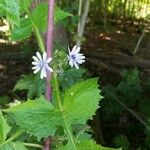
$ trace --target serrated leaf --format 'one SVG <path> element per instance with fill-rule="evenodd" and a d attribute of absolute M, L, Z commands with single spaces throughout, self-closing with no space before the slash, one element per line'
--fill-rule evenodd
<path fill-rule="evenodd" d="M 73 16 L 73 15 L 60 9 L 59 7 L 55 7 L 55 15 L 54 20 L 55 24 L 57 24 L 61 22 L 61 21 L 69 16 Z"/>
<path fill-rule="evenodd" d="M 33 22 L 36 27 L 37 28 L 42 31 L 45 31 L 47 27 L 48 12 L 48 7 L 47 3 L 42 3 L 38 5 L 36 9 L 34 9 L 31 15 L 31 18 Z"/>
<path fill-rule="evenodd" d="M 20 16 L 19 5 L 19 1 L 17 0 L 5 0 L 6 6 L 6 8 L 5 9 L 7 18 L 9 21 L 17 26 L 20 26 Z"/>
<path fill-rule="evenodd" d="M 6 139 L 7 135 L 11 128 L 9 126 L 6 120 L 3 116 L 1 110 L 0 112 L 0 144 L 2 144 Z"/>
<path fill-rule="evenodd" d="M 18 142 L 10 142 L 3 145 L 0 145 L 0 150 L 27 150 L 27 148 L 22 144 L 24 143 Z"/>
<path fill-rule="evenodd" d="M 30 18 L 23 18 L 22 20 L 21 18 L 20 27 L 14 27 L 11 32 L 11 39 L 15 41 L 22 40 L 23 40 L 30 37 L 32 33 L 32 24 L 29 19 Z"/>
<path fill-rule="evenodd" d="M 6 112 L 11 114 L 16 118 L 16 122 L 23 131 L 30 133 L 30 134 L 35 136 L 39 139 L 48 137 L 49 135 L 53 136 L 56 130 L 56 125 L 60 123 L 61 120 L 60 113 L 57 109 L 42 96 L 42 97 L 39 98 L 35 100 L 29 100 L 26 102 L 15 107 L 7 109 Z"/>
<path fill-rule="evenodd" d="M 66 116 L 67 122 L 69 122 L 71 124 L 85 124 L 88 119 L 92 119 L 92 117 L 95 113 L 95 112 L 99 107 L 99 102 L 102 98 L 102 96 L 100 96 L 100 90 L 98 89 L 97 80 L 98 79 L 91 79 L 78 83 L 66 91 L 64 97 L 64 113 Z"/>

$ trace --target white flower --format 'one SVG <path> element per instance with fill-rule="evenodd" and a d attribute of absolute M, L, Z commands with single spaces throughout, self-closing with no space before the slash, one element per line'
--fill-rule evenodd
<path fill-rule="evenodd" d="M 78 47 L 75 45 L 72 50 L 71 52 L 69 48 L 68 47 L 69 53 L 68 57 L 69 61 L 69 64 L 72 68 L 74 65 L 76 69 L 79 69 L 79 65 L 85 62 L 85 56 L 83 54 L 79 53 L 80 51 L 80 47 Z"/>
<path fill-rule="evenodd" d="M 35 66 L 31 68 L 35 71 L 33 73 L 35 74 L 41 70 L 40 78 L 43 79 L 45 77 L 46 79 L 47 75 L 47 71 L 53 72 L 53 69 L 51 67 L 50 68 L 48 64 L 52 61 L 52 58 L 51 57 L 47 58 L 47 54 L 45 51 L 43 54 L 43 58 L 39 52 L 36 52 L 36 56 L 34 56 L 32 57 L 34 61 L 33 60 L 32 65 L 33 65 Z"/>

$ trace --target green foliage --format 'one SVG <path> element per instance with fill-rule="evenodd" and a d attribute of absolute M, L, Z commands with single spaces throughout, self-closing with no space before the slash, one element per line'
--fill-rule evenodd
<path fill-rule="evenodd" d="M 62 86 L 62 90 L 65 91 L 65 89 L 69 88 L 70 87 L 76 83 L 84 80 L 85 78 L 85 73 L 87 73 L 87 70 L 83 68 L 79 68 L 77 71 L 75 68 L 70 68 L 72 69 L 66 69 L 63 74 L 59 76 L 60 85 Z"/>
<path fill-rule="evenodd" d="M 25 13 L 28 9 L 29 11 L 30 5 L 31 7 L 32 0 L 19 0 L 19 5 L 21 14 Z"/>
<path fill-rule="evenodd" d="M 19 5 L 19 1 L 17 0 L 5 0 L 5 1 L 3 0 L 1 1 L 0 2 L 0 9 L 2 9 L 5 14 L 2 15 L 6 15 L 8 20 L 9 21 L 13 24 L 17 26 L 21 25 L 20 24 L 20 18 Z"/>
<path fill-rule="evenodd" d="M 109 92 L 116 97 L 120 97 L 118 98 L 125 104 L 130 107 L 134 107 L 138 101 L 142 98 L 143 90 L 139 76 L 139 71 L 136 69 L 132 70 L 123 70 L 121 73 L 122 80 L 116 86 L 108 85 L 104 87 L 105 91 L 105 96 L 103 96 L 107 99 L 104 101 L 105 105 L 104 109 L 107 114 L 117 114 L 121 113 L 126 109 L 122 107 L 121 107 L 119 103 L 109 94 Z"/>
<path fill-rule="evenodd" d="M 27 148 L 22 144 L 24 143 L 18 142 L 10 142 L 5 144 L 1 146 L 0 145 L 0 150 L 27 150 Z"/>
<path fill-rule="evenodd" d="M 78 150 L 84 150 L 86 149 L 91 150 L 122 150 L 120 148 L 118 149 L 109 148 L 98 145 L 93 141 L 91 140 L 87 141 L 86 141 L 79 144 L 78 144 L 77 148 L 78 146 Z M 68 148 L 68 150 L 69 150 L 69 149 Z"/>
<path fill-rule="evenodd" d="M 58 7 L 55 7 L 55 16 L 54 20 L 56 24 L 61 23 L 63 20 L 64 19 L 68 17 L 69 16 L 73 17 L 72 16 L 74 15 L 70 15 L 72 14 L 66 12 L 62 10 Z"/>
<path fill-rule="evenodd" d="M 123 150 L 119 148 L 120 149 L 116 149 L 104 147 L 95 143 L 95 142 L 91 140 L 88 140 L 77 144 L 77 150 Z M 60 150 L 70 150 L 70 145 L 69 144 L 59 149 Z"/>
<path fill-rule="evenodd" d="M 127 133 L 128 137 L 128 138 L 122 135 L 120 137 L 120 130 L 119 130 L 110 138 L 114 139 L 114 145 L 120 147 L 120 145 L 123 149 L 127 150 L 131 148 L 129 147 L 133 144 L 131 140 L 131 143 L 129 143 L 128 139 L 132 139 L 133 137 L 138 136 L 142 134 L 143 135 L 147 137 L 143 140 L 145 141 L 145 145 L 143 145 L 143 141 L 139 142 L 139 141 L 135 144 L 139 147 L 142 147 L 142 149 L 149 149 L 150 129 L 149 117 L 150 115 L 150 109 L 149 92 L 150 86 L 149 82 L 145 81 L 145 83 L 142 83 L 140 77 L 140 72 L 136 69 L 132 69 L 134 70 L 123 70 L 121 73 L 122 80 L 115 85 L 108 85 L 104 87 L 104 96 L 105 98 L 102 107 L 105 109 L 101 109 L 102 114 L 106 124 L 109 123 L 113 124 L 115 126 L 117 122 L 117 124 L 120 128 L 122 131 L 122 126 L 128 126 L 130 127 L 123 132 Z M 139 123 L 139 124 L 130 119 L 132 117 L 138 119 Z M 146 129 L 145 133 L 144 134 L 145 127 Z M 128 134 L 129 132 L 130 134 L 129 136 Z"/>
<path fill-rule="evenodd" d="M 34 26 L 37 26 L 35 27 L 42 31 L 45 31 L 47 29 L 47 25 L 48 11 L 48 7 L 47 3 L 40 3 L 42 4 L 38 5 L 36 9 L 35 8 L 31 14 L 31 19 L 33 23 Z"/>
<path fill-rule="evenodd" d="M 21 18 L 20 27 L 17 27 L 17 26 L 12 29 L 11 34 L 11 39 L 15 41 L 19 40 L 23 40 L 30 37 L 32 33 L 32 25 L 29 19 L 30 18 Z"/>
<path fill-rule="evenodd" d="M 42 96 L 43 97 L 38 98 L 34 100 L 29 100 L 26 102 L 18 106 L 11 108 L 7 109 L 6 112 L 11 114 L 16 118 L 16 122 L 20 127 L 22 130 L 26 131 L 32 135 L 34 135 L 38 137 L 38 139 L 45 138 L 43 137 L 48 137 L 49 135 L 54 136 L 54 134 L 56 130 L 56 127 L 60 122 L 61 124 L 60 111 L 58 110 Z"/>
<path fill-rule="evenodd" d="M 100 93 L 100 92 L 97 87 L 97 79 L 91 79 L 89 80 L 88 80 L 78 83 L 69 89 L 65 91 L 64 98 L 64 103 L 63 101 L 64 107 L 64 113 L 67 117 L 67 122 L 69 122 L 71 124 L 85 124 L 88 119 L 92 119 L 92 117 L 95 113 L 95 110 L 97 110 L 99 106 L 99 101 L 103 98 L 99 95 Z M 90 101 L 90 106 L 89 104 Z"/>
<path fill-rule="evenodd" d="M 130 144 L 126 136 L 122 135 L 119 136 L 114 138 L 114 143 L 116 147 L 122 147 L 122 150 L 129 150 L 129 144 Z"/>
<path fill-rule="evenodd" d="M 11 129 L 7 123 L 6 119 L 4 118 L 1 111 L 0 112 L 0 144 L 2 144 L 6 139 L 7 135 L 10 130 Z"/>
<path fill-rule="evenodd" d="M 22 76 L 24 77 L 19 80 L 18 81 L 14 88 L 14 90 L 27 90 L 28 92 L 27 97 L 28 95 L 28 98 L 40 97 L 43 93 L 44 95 L 45 86 L 44 84 L 45 82 L 39 78 L 39 75 L 35 75 L 31 74 L 31 75 Z"/>
<path fill-rule="evenodd" d="M 77 124 L 82 124 L 84 125 L 88 119 L 92 119 L 92 117 L 95 113 L 96 110 L 99 106 L 99 100 L 101 100 L 100 92 L 97 86 L 97 79 L 88 79 L 90 80 L 83 81 L 79 83 L 78 83 L 65 91 L 64 98 L 62 106 L 62 108 L 57 108 L 47 101 L 43 96 L 34 100 L 29 100 L 26 102 L 15 107 L 10 108 L 4 111 L 6 112 L 13 115 L 15 118 L 17 125 L 19 125 L 20 129 L 31 134 L 32 135 L 37 136 L 39 140 L 46 137 L 50 136 L 54 137 L 55 134 L 58 126 L 62 126 L 63 127 L 65 131 L 69 129 L 65 128 Z M 82 139 L 80 138 L 78 137 L 78 140 Z M 79 144 L 79 150 L 81 146 Z M 25 89 L 25 85 L 23 85 L 24 87 Z M 68 144 L 70 144 L 69 141 Z M 90 106 L 89 104 L 90 101 Z"/>

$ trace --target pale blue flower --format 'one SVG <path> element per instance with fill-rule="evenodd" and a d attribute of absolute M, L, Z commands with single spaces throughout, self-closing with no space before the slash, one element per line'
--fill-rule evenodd
<path fill-rule="evenodd" d="M 42 57 L 41 54 L 38 52 L 36 52 L 36 56 L 34 56 L 32 57 L 34 61 L 33 60 L 32 65 L 33 65 L 35 66 L 31 68 L 35 71 L 33 73 L 35 74 L 40 71 L 41 71 L 40 76 L 41 80 L 42 79 L 47 77 L 47 71 L 52 72 L 53 72 L 53 70 L 50 66 L 49 68 L 49 64 L 52 60 L 52 58 L 51 57 L 47 58 L 47 54 L 48 53 L 44 52 Z"/>
<path fill-rule="evenodd" d="M 78 47 L 75 45 L 72 50 L 71 52 L 69 48 L 68 49 L 69 53 L 68 57 L 69 61 L 69 64 L 72 68 L 74 65 L 76 69 L 79 69 L 79 65 L 85 62 L 85 56 L 83 54 L 79 53 L 80 51 L 80 47 Z"/>

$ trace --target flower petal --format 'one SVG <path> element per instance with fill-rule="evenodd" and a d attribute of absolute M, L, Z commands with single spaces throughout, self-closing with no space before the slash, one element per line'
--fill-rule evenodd
<path fill-rule="evenodd" d="M 76 69 L 80 69 L 79 68 L 78 64 L 74 61 L 74 65 Z"/>
<path fill-rule="evenodd" d="M 34 61 L 33 60 L 32 65 L 39 65 L 40 62 Z"/>
<path fill-rule="evenodd" d="M 47 57 L 47 53 L 45 51 L 43 54 L 43 61 L 46 61 Z"/>
<path fill-rule="evenodd" d="M 35 66 L 31 68 L 34 70 L 38 68 L 41 68 L 39 66 Z"/>
<path fill-rule="evenodd" d="M 72 68 L 73 66 L 73 61 L 75 60 L 70 59 L 69 62 L 69 64 Z"/>
<path fill-rule="evenodd" d="M 32 73 L 37 74 L 35 73 L 39 72 L 40 68 L 38 68 Z"/>
<path fill-rule="evenodd" d="M 77 47 L 75 51 L 76 54 L 80 52 L 80 47 Z"/>
<path fill-rule="evenodd" d="M 35 56 L 32 57 L 35 61 L 40 62 L 40 60 Z"/>
<path fill-rule="evenodd" d="M 77 46 L 75 45 L 72 50 L 73 51 L 70 51 L 74 53 L 76 50 Z"/>
<path fill-rule="evenodd" d="M 46 72 L 46 70 L 44 66 L 41 71 L 41 75 L 40 76 L 42 80 L 44 77 L 47 77 Z"/>
<path fill-rule="evenodd" d="M 52 58 L 50 56 L 46 61 L 47 64 L 51 62 L 52 60 Z"/>
<path fill-rule="evenodd" d="M 42 61 L 42 58 L 40 53 L 38 52 L 36 52 L 36 54 L 39 60 Z"/>
<path fill-rule="evenodd" d="M 53 69 L 47 65 L 46 68 L 48 71 L 53 72 Z"/>

